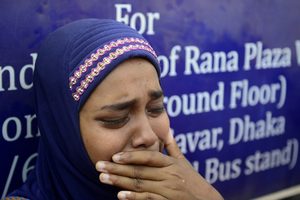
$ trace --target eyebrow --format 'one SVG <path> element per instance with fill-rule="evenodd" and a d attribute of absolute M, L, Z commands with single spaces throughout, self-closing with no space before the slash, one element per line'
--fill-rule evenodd
<path fill-rule="evenodd" d="M 150 90 L 152 91 L 148 92 L 148 96 L 152 99 L 150 100 L 155 100 L 160 98 L 164 95 L 163 94 L 162 90 Z"/>
<path fill-rule="evenodd" d="M 106 105 L 100 108 L 100 110 L 116 110 L 116 111 L 120 110 L 124 110 L 130 107 L 134 104 L 135 104 L 137 100 L 135 99 L 128 101 L 114 104 L 108 105 Z"/>
<path fill-rule="evenodd" d="M 114 104 L 108 105 L 106 105 L 100 108 L 100 110 L 117 110 L 115 111 L 125 110 L 132 106 L 133 105 L 137 102 L 137 99 L 133 99 L 131 100 Z M 149 96 L 151 100 L 155 100 L 161 98 L 163 96 L 163 92 L 160 90 L 153 90 L 148 92 L 148 96 Z"/>

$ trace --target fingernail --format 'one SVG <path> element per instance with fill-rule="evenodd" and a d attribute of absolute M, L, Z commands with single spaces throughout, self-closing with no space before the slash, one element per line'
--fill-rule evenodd
<path fill-rule="evenodd" d="M 100 172 L 106 172 L 105 167 L 105 162 L 101 161 L 98 161 L 96 164 L 96 169 Z"/>
<path fill-rule="evenodd" d="M 101 173 L 100 176 L 100 181 L 104 183 L 111 184 L 112 184 L 112 181 L 110 179 L 110 175 L 105 173 Z"/>
<path fill-rule="evenodd" d="M 128 198 L 131 192 L 129 191 L 121 191 L 118 193 L 118 197 L 120 200 L 124 200 Z"/>
<path fill-rule="evenodd" d="M 174 135 L 174 131 L 170 128 L 169 129 L 169 134 L 173 136 Z"/>
<path fill-rule="evenodd" d="M 165 144 L 170 144 L 173 140 L 174 138 L 172 129 L 170 128 L 166 139 Z"/>
<path fill-rule="evenodd" d="M 121 153 L 116 153 L 118 154 L 113 155 L 112 160 L 115 162 L 120 162 L 122 157 L 123 152 L 119 152 Z"/>

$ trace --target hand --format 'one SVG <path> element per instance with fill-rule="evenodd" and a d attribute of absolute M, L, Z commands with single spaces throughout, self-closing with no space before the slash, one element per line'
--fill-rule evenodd
<path fill-rule="evenodd" d="M 118 199 L 138 200 L 142 199 L 173 200 L 219 200 L 223 199 L 219 193 L 201 176 L 193 168 L 181 152 L 176 143 L 171 133 L 165 144 L 166 149 L 169 155 L 165 155 L 159 152 L 149 151 L 122 152 L 114 155 L 112 159 L 115 162 L 101 161 L 97 162 L 96 168 L 100 173 L 100 181 L 104 183 L 117 186 L 126 190 L 118 193 Z"/>

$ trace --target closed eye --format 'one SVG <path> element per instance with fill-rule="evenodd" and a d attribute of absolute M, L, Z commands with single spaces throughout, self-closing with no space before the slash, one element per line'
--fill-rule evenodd
<path fill-rule="evenodd" d="M 160 107 L 156 107 L 148 109 L 147 110 L 148 115 L 152 117 L 156 117 L 161 116 L 159 115 L 165 112 L 165 108 L 162 106 Z"/>
<path fill-rule="evenodd" d="M 98 120 L 104 127 L 114 129 L 119 128 L 123 126 L 129 121 L 129 117 L 127 115 L 126 117 L 118 118 L 110 118 L 112 119 L 108 118 L 98 119 Z"/>

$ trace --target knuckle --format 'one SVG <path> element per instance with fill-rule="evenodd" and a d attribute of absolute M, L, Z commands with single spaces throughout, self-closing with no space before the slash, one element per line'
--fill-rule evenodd
<path fill-rule="evenodd" d="M 138 199 L 138 195 L 134 192 L 130 192 L 130 196 L 129 199 L 132 200 L 137 200 Z"/>
<path fill-rule="evenodd" d="M 142 178 L 141 175 L 141 171 L 142 169 L 141 168 L 137 166 L 133 166 L 132 169 L 132 177 L 135 178 Z"/>
<path fill-rule="evenodd" d="M 109 171 L 113 171 L 112 172 L 115 170 L 115 166 L 112 164 L 108 162 L 106 162 L 105 165 L 105 169 Z"/>
<path fill-rule="evenodd" d="M 145 198 L 147 200 L 154 200 L 155 199 L 151 194 L 147 192 Z"/>
<path fill-rule="evenodd" d="M 164 183 L 164 187 L 170 190 L 175 191 L 180 191 L 182 189 L 182 185 L 180 183 L 173 181 L 167 181 Z"/>
<path fill-rule="evenodd" d="M 142 188 L 143 184 L 143 181 L 141 179 L 137 178 L 133 179 L 133 187 L 135 191 L 140 192 L 141 192 L 143 187 Z"/>
<path fill-rule="evenodd" d="M 182 171 L 176 167 L 174 168 L 173 168 L 167 171 L 167 173 L 168 173 L 171 178 L 172 176 L 172 179 L 177 179 L 182 180 L 184 178 L 183 175 L 185 173 L 180 172 Z"/>
<path fill-rule="evenodd" d="M 111 175 L 110 181 L 111 181 L 113 185 L 120 187 L 124 187 L 122 186 L 126 183 L 125 182 L 121 177 L 113 175 Z"/>
<path fill-rule="evenodd" d="M 114 177 L 110 177 L 112 178 L 110 179 L 113 184 L 113 185 L 120 186 L 121 184 L 121 183 L 120 179 Z"/>

